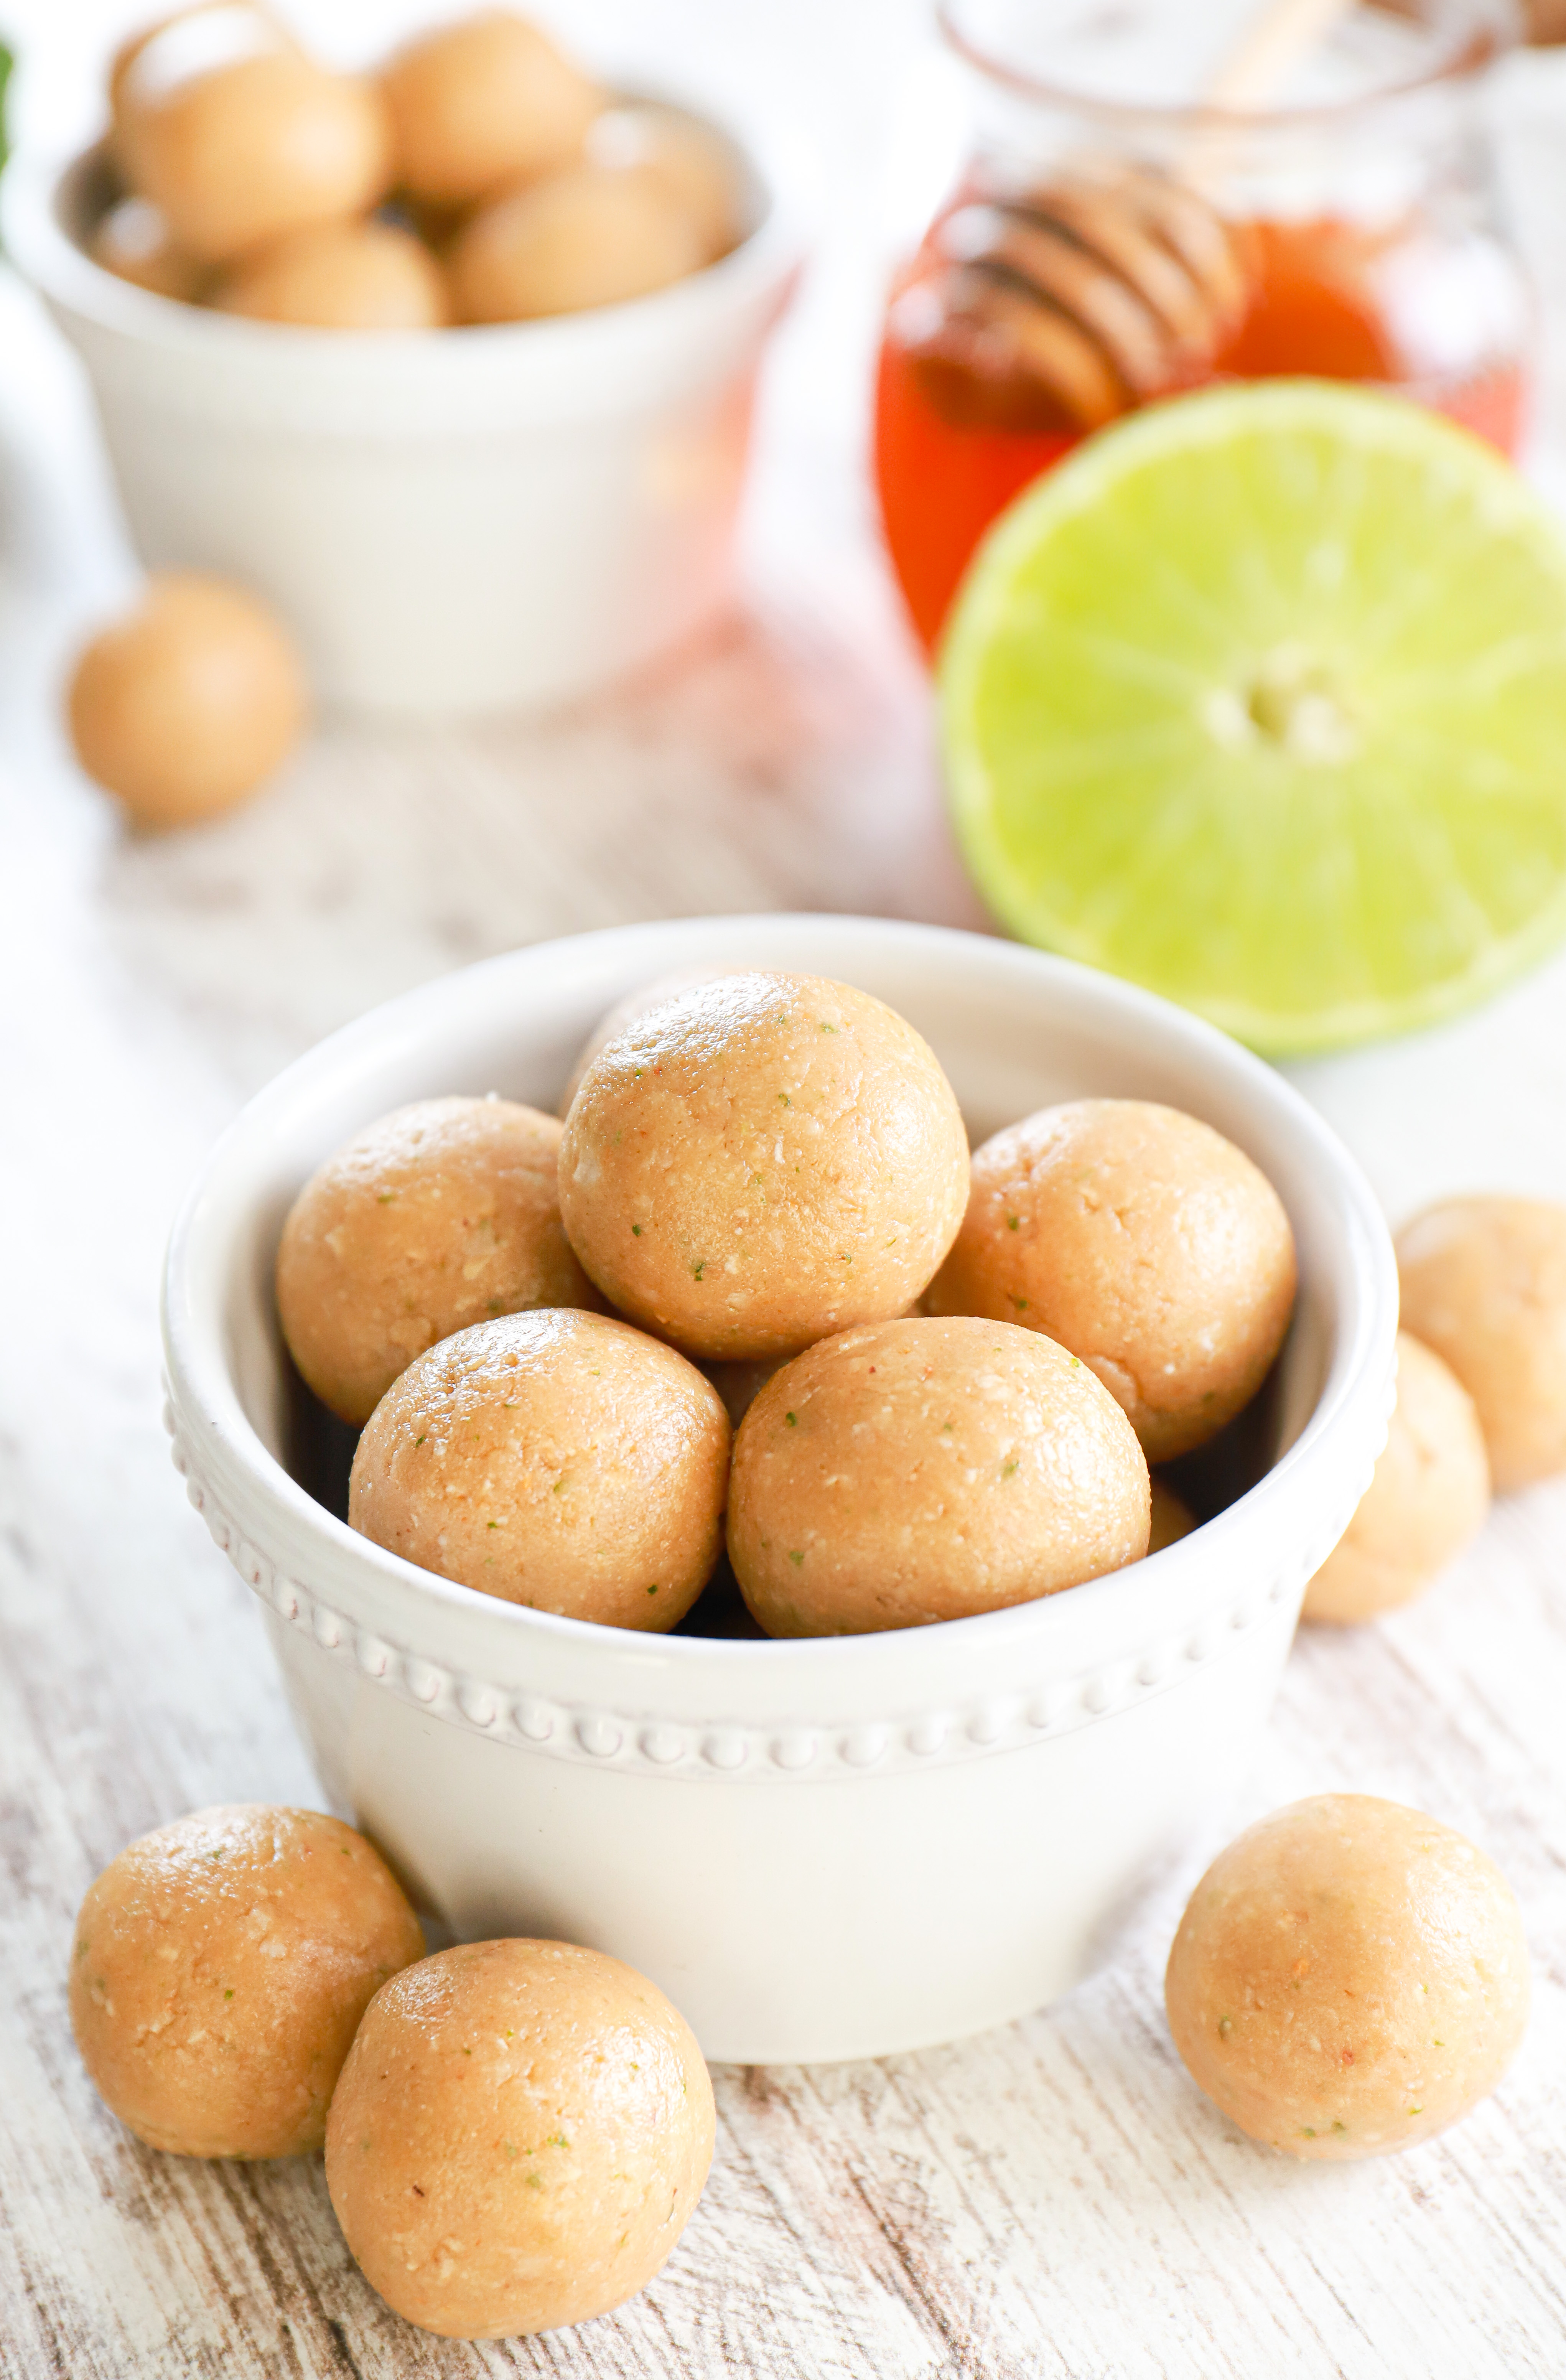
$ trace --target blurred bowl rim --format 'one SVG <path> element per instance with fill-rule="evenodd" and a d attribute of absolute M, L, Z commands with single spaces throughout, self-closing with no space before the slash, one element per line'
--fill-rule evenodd
<path fill-rule="evenodd" d="M 111 173 L 108 136 L 67 153 L 20 146 L 0 175 L 0 239 L 20 272 L 51 303 L 136 343 L 235 361 L 253 370 L 279 360 L 289 373 L 322 370 L 334 376 L 386 369 L 440 382 L 499 365 L 540 373 L 568 365 L 573 371 L 628 372 L 681 334 L 698 335 L 709 322 L 766 300 L 799 269 L 808 237 L 802 209 L 783 192 L 796 176 L 777 140 L 758 139 L 668 91 L 637 88 L 614 97 L 663 106 L 706 124 L 732 146 L 753 192 L 753 228 L 726 256 L 649 295 L 568 314 L 513 322 L 448 325 L 438 331 L 356 331 L 253 321 L 144 289 L 97 263 L 70 227 L 69 217 L 91 176 Z"/>

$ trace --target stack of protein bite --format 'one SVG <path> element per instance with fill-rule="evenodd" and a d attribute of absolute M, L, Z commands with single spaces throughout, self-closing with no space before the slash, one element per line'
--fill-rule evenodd
<path fill-rule="evenodd" d="M 91 253 L 110 271 L 156 294 L 252 318 L 320 328 L 411 331 L 559 315 L 650 295 L 716 261 L 743 236 L 741 176 L 733 148 L 701 119 L 660 103 L 617 101 L 524 18 L 497 9 L 437 27 L 405 44 L 375 76 L 335 73 L 308 55 L 281 22 L 251 0 L 208 0 L 143 31 L 123 46 L 112 68 L 110 157 L 121 187 L 90 234 Z"/>
<path fill-rule="evenodd" d="M 319 1169 L 288 1215 L 276 1260 L 281 1326 L 304 1382 L 359 1436 L 348 1496 L 351 1524 L 384 1547 L 445 1577 L 537 1609 L 632 1629 L 668 1631 L 693 1609 L 726 1548 L 749 1613 L 772 1636 L 851 1633 L 932 1622 L 1013 1606 L 1116 1571 L 1191 1527 L 1191 1516 L 1147 1470 L 1213 1439 L 1256 1395 L 1291 1319 L 1296 1281 L 1293 1234 L 1277 1193 L 1243 1152 L 1193 1117 L 1138 1101 L 1085 1100 L 1027 1117 L 970 1155 L 957 1102 L 932 1050 L 904 1020 L 864 991 L 817 978 L 747 972 L 653 984 L 609 1018 L 579 1065 L 564 1123 L 495 1097 L 427 1099 L 369 1126 Z"/>

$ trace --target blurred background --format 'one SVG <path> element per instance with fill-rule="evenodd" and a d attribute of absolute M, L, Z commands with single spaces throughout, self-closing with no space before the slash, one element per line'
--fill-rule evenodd
<path fill-rule="evenodd" d="M 323 1032 L 407 985 L 516 942 L 640 916 L 788 906 L 873 911 L 977 926 L 985 917 L 953 853 L 934 757 L 928 675 L 884 555 L 868 468 L 874 361 L 888 287 L 961 158 L 967 99 L 924 0 L 799 0 L 787 11 L 698 0 L 597 0 L 538 15 L 594 67 L 680 91 L 757 135 L 808 242 L 803 277 L 764 366 L 734 600 L 693 640 L 608 692 L 538 715 L 458 729 L 324 721 L 265 797 L 209 825 L 161 841 L 133 835 L 70 761 L 58 705 L 72 652 L 137 579 L 78 365 L 13 272 L 0 275 L 0 724 L 7 854 L 0 899 L 27 908 L 7 950 L 30 953 L 12 1000 L 37 997 L 37 948 L 85 939 L 121 998 L 173 1029 L 187 1064 L 200 1051 L 215 1118 Z M 1566 1089 L 1550 1029 L 1559 965 L 1463 1024 L 1404 1044 L 1296 1069 L 1348 1132 L 1394 1215 L 1414 1196 L 1470 1179 L 1472 1148 L 1504 1148 L 1497 1176 L 1515 1189 L 1554 1189 L 1555 1151 L 1539 1106 Z M 1491 89 L 1511 221 L 1545 304 L 1543 370 L 1526 454 L 1536 477 L 1566 493 L 1561 327 L 1566 322 L 1566 53 L 1534 50 L 1506 62 Z M 66 155 L 102 128 L 104 72 L 116 42 L 146 14 L 131 0 L 7 0 L 0 30 L 19 58 L 8 105 L 15 145 Z M 363 61 L 433 14 L 425 0 L 297 0 L 281 13 L 327 58 Z M 1467 1148 L 1453 1148 L 1444 1099 L 1455 1050 L 1475 1085 Z M 1386 1067 L 1398 1083 L 1396 1128 L 1387 1120 Z"/>

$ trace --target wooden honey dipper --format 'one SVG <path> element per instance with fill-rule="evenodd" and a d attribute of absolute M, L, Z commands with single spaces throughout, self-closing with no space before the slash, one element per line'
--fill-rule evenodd
<path fill-rule="evenodd" d="M 1014 197 L 976 199 L 948 215 L 935 235 L 946 269 L 905 291 L 893 310 L 892 327 L 941 412 L 957 420 L 995 427 L 1036 428 L 1051 416 L 1061 426 L 1094 430 L 1151 396 L 1200 381 L 1244 317 L 1251 295 L 1243 243 L 1205 194 L 1234 137 L 1228 127 L 1208 124 L 1195 136 L 1179 173 L 1090 157 Z M 1204 93 L 1203 106 L 1217 116 L 1256 109 L 1351 7 L 1355 0 L 1268 0 Z"/>

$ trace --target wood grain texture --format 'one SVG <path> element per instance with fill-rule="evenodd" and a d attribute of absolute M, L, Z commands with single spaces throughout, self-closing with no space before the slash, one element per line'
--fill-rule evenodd
<path fill-rule="evenodd" d="M 177 843 L 128 842 L 59 748 L 52 690 L 79 625 L 124 577 L 79 390 L 36 312 L 9 284 L 0 297 L 0 2373 L 9 2380 L 326 2380 L 540 2373 L 584 2380 L 1560 2380 L 1566 2356 L 1566 1485 L 1509 1501 L 1456 1572 L 1416 1608 L 1373 1630 L 1301 1640 L 1256 1772 L 1138 1912 L 1102 1973 L 1052 2012 L 924 2056 L 835 2069 L 719 2072 L 720 2151 L 706 2199 L 667 2269 L 635 2303 L 573 2334 L 473 2348 L 425 2339 L 387 2313 L 356 2275 L 331 2218 L 319 2164 L 191 2165 L 140 2149 L 94 2100 L 66 2028 L 62 1972 L 77 1902 L 94 1872 L 132 1835 L 205 1802 L 315 1799 L 251 1599 L 186 1506 L 158 1424 L 157 1274 L 167 1221 L 196 1161 L 242 1099 L 318 1035 L 395 990 L 519 940 L 657 913 L 801 905 L 972 917 L 939 820 L 920 683 L 892 613 L 857 495 L 854 364 L 871 276 L 862 253 L 824 276 L 778 362 L 742 606 L 674 664 L 609 699 L 539 723 L 466 735 L 326 730 L 263 804 Z M 1184 1894 L 1209 1852 L 1249 1815 L 1305 1792 L 1347 1787 L 1416 1802 L 1484 1842 L 1521 1893 L 1536 1962 L 1537 2009 L 1524 2056 L 1497 2098 L 1441 2141 L 1380 2166 L 1299 2168 L 1244 2143 L 1185 2081 L 1161 2021 L 1160 1966 Z M 1566 972 L 1559 965 L 1483 1015 L 1413 1045 L 1300 1071 L 1360 1150 L 1392 1210 L 1476 1180 L 1566 1196 Z M 858 170 L 871 50 L 913 56 L 913 10 L 877 1 L 835 104 L 841 174 Z M 1555 221 L 1564 195 L 1545 101 L 1535 92 L 1516 152 L 1535 220 Z M 826 0 L 811 0 L 801 23 L 826 40 Z"/>

